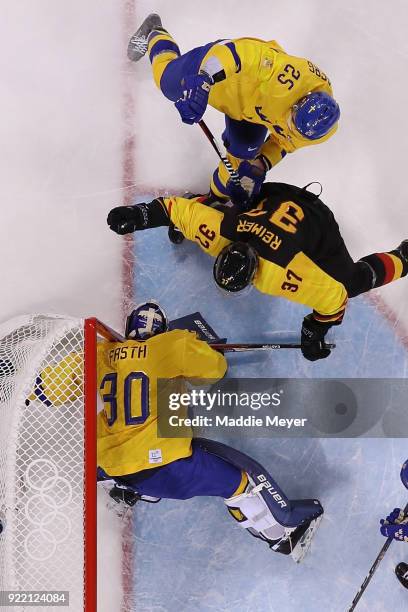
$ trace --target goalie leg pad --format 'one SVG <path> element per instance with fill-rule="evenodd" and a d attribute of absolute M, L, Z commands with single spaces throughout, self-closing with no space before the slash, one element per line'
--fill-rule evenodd
<path fill-rule="evenodd" d="M 253 536 L 266 542 L 273 551 L 286 555 L 291 555 L 292 559 L 297 563 L 301 562 L 309 549 L 313 536 L 321 521 L 321 516 L 305 522 L 293 528 L 283 526 L 275 519 L 259 492 L 259 486 L 249 490 L 250 484 L 243 493 L 224 500 L 228 510 L 235 520 Z"/>
<path fill-rule="evenodd" d="M 299 500 L 289 500 L 270 474 L 266 471 L 262 465 L 252 458 L 238 450 L 230 447 L 217 441 L 200 438 L 194 438 L 192 443 L 194 448 L 198 447 L 208 453 L 213 454 L 223 459 L 241 470 L 246 472 L 251 480 L 258 489 L 260 495 L 273 516 L 277 522 L 286 527 L 296 527 L 305 522 L 316 518 L 323 513 L 323 509 L 319 501 L 315 499 Z"/>
<path fill-rule="evenodd" d="M 286 535 L 286 529 L 274 517 L 256 487 L 251 490 L 247 490 L 243 493 L 224 500 L 225 503 L 231 515 L 237 520 L 241 527 L 250 530 L 253 536 L 259 534 L 262 538 L 272 544 Z"/>

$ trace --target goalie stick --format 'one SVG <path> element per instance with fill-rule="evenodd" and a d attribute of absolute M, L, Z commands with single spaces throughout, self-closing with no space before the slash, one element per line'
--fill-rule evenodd
<path fill-rule="evenodd" d="M 196 332 L 199 338 L 207 342 L 216 350 L 223 352 L 242 352 L 256 350 L 298 349 L 302 348 L 299 343 L 282 343 L 278 342 L 274 343 L 226 343 L 226 338 L 221 339 L 218 335 L 199 312 L 195 312 L 170 322 L 169 329 L 184 329 Z M 337 344 L 326 344 L 325 342 L 324 346 L 329 349 L 334 349 Z"/>
<path fill-rule="evenodd" d="M 348 612 L 353 612 L 361 598 L 372 578 L 374 574 L 385 555 L 393 540 L 390 536 L 386 541 L 375 560 L 362 584 L 353 601 L 351 606 L 348 610 Z M 404 515 L 407 516 L 408 514 L 408 503 L 404 509 Z"/>
<path fill-rule="evenodd" d="M 257 350 L 267 350 L 290 349 L 301 349 L 301 344 L 295 343 L 243 343 L 223 344 L 211 343 L 211 347 L 216 350 L 223 352 L 241 352 Z M 330 349 L 334 349 L 337 345 L 333 343 L 329 344 L 324 343 L 324 347 Z"/>

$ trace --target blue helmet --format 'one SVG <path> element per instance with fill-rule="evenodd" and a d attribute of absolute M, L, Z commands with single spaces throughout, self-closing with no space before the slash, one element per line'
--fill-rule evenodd
<path fill-rule="evenodd" d="M 168 329 L 168 320 L 164 311 L 156 301 L 149 301 L 139 305 L 131 312 L 126 321 L 125 336 L 128 338 L 138 340 L 146 340 L 155 335 L 166 332 Z"/>
<path fill-rule="evenodd" d="M 293 107 L 292 119 L 296 128 L 302 135 L 311 140 L 316 140 L 326 135 L 333 127 L 337 122 L 340 116 L 340 110 L 336 101 L 328 94 L 324 92 L 314 92 L 308 94 L 297 102 Z"/>
<path fill-rule="evenodd" d="M 408 489 L 408 460 L 403 464 L 400 475 L 401 476 L 401 480 L 405 487 Z"/>

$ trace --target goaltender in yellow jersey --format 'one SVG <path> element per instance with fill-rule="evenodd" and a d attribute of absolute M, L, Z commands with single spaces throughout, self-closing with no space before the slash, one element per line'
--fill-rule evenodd
<path fill-rule="evenodd" d="M 191 455 L 191 438 L 157 438 L 157 380 L 181 378 L 180 385 L 183 378 L 202 378 L 218 380 L 224 376 L 227 366 L 225 358 L 206 343 L 198 339 L 195 333 L 183 330 L 164 331 L 144 340 L 133 340 L 129 338 L 124 342 L 103 342 L 98 345 L 98 366 L 97 370 L 99 393 L 105 407 L 98 415 L 97 431 L 98 445 L 98 465 L 108 476 L 121 476 L 160 466 Z M 156 334 L 161 311 L 156 303 L 146 304 L 142 314 L 146 312 L 147 325 L 154 326 Z"/>

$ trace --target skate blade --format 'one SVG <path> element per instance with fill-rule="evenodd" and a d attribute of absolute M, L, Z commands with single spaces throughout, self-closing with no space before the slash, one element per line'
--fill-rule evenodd
<path fill-rule="evenodd" d="M 314 522 L 312 522 L 308 529 L 299 541 L 293 550 L 291 556 L 295 563 L 299 563 L 303 561 L 303 560 L 310 548 L 312 540 L 316 532 L 320 525 L 323 516 L 319 516 Z"/>

